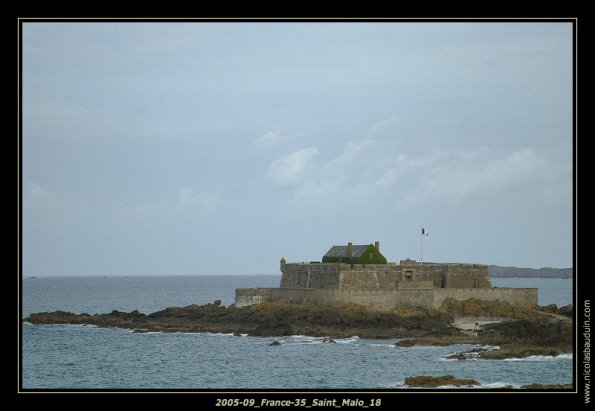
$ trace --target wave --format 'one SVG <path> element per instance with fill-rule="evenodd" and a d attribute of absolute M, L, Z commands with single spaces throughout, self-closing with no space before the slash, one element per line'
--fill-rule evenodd
<path fill-rule="evenodd" d="M 326 337 L 315 337 L 299 335 L 297 336 L 291 336 L 280 341 L 284 344 L 289 345 L 305 345 L 320 344 L 324 343 Z"/>
<path fill-rule="evenodd" d="M 518 384 L 517 384 L 502 382 L 492 382 L 494 383 L 480 384 L 479 388 L 498 389 L 498 388 L 511 387 L 514 389 L 518 389 L 522 386 Z"/>
<path fill-rule="evenodd" d="M 234 333 L 218 333 L 206 332 L 203 334 L 214 336 L 234 336 Z"/>
<path fill-rule="evenodd" d="M 495 345 L 477 345 L 476 348 L 480 348 L 488 351 L 499 350 L 500 348 L 500 346 Z"/>
<path fill-rule="evenodd" d="M 312 345 L 328 343 L 346 344 L 350 344 L 360 340 L 358 336 L 354 336 L 346 338 L 341 338 L 321 337 L 317 337 L 302 335 L 294 335 L 292 336 L 286 337 L 280 340 L 283 344 L 290 345 Z"/>
<path fill-rule="evenodd" d="M 390 385 L 386 388 L 395 389 L 425 389 L 429 390 L 444 389 L 451 389 L 455 390 L 460 389 L 498 389 L 505 388 L 519 389 L 521 385 L 512 383 L 497 381 L 499 382 L 485 383 L 480 383 L 475 385 L 465 386 L 446 385 L 442 385 L 437 387 L 424 387 L 408 386 L 402 382 L 395 384 Z"/>
<path fill-rule="evenodd" d="M 355 342 L 359 340 L 359 337 L 357 336 L 352 336 L 352 337 L 341 339 L 335 339 L 334 341 L 337 343 L 346 344 Z"/>
<path fill-rule="evenodd" d="M 549 356 L 535 355 L 522 358 L 512 358 L 504 359 L 501 361 L 551 361 L 568 359 L 572 360 L 573 358 L 573 354 L 571 353 L 564 353 L 557 356 Z"/>

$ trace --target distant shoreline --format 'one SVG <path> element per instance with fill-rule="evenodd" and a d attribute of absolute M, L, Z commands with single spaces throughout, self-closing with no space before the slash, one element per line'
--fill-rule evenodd
<path fill-rule="evenodd" d="M 573 278 L 573 268 L 556 268 L 546 267 L 537 269 L 531 268 L 510 267 L 493 265 L 488 265 L 488 273 L 490 278 L 556 278 L 569 279 Z M 155 277 L 160 277 L 165 275 L 109 275 L 103 276 L 99 275 L 85 276 L 74 276 L 35 275 L 31 276 L 23 276 L 23 278 L 30 279 L 38 279 L 52 277 L 68 278 L 71 277 L 95 277 L 112 278 Z M 269 276 L 282 276 L 279 274 L 200 274 L 176 274 L 171 277 L 192 277 L 196 276 L 207 277 L 238 276 L 248 276 L 252 277 Z"/>
<path fill-rule="evenodd" d="M 556 278 L 569 279 L 573 278 L 573 268 L 562 268 L 562 269 L 547 267 L 536 269 L 529 268 L 507 267 L 492 265 L 488 265 L 488 271 L 490 278 Z"/>

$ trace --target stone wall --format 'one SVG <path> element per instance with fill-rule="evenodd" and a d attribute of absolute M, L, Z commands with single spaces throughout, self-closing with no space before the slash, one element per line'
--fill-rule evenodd
<path fill-rule="evenodd" d="M 347 289 L 393 289 L 400 287 L 414 288 L 413 283 L 423 284 L 424 289 L 431 283 L 436 288 L 492 288 L 488 275 L 488 269 L 486 265 L 472 264 L 447 264 L 427 263 L 421 264 L 413 260 L 404 260 L 399 264 L 338 264 L 298 263 L 282 264 L 281 288 Z M 407 281 L 413 284 L 406 285 Z"/>
<path fill-rule="evenodd" d="M 364 289 L 377 288 L 395 288 L 396 273 L 398 268 L 395 264 L 390 265 L 386 264 L 379 265 L 343 264 L 294 263 L 284 264 L 280 287 L 283 288 L 303 288 L 326 289 L 335 289 L 342 288 L 349 289 L 360 288 Z"/>
<path fill-rule="evenodd" d="M 418 263 L 413 260 L 405 260 L 399 266 L 400 270 L 399 277 L 400 282 L 413 281 L 419 281 L 432 282 L 436 288 L 443 288 L 445 265 L 441 264 L 427 263 L 422 264 Z M 407 279 L 411 276 L 411 280 Z"/>
<path fill-rule="evenodd" d="M 351 265 L 347 264 L 340 265 L 341 281 L 341 289 L 389 289 L 395 287 L 397 265 L 380 264 L 378 265 L 372 264 L 355 264 Z"/>
<path fill-rule="evenodd" d="M 487 265 L 475 264 L 444 264 L 445 270 L 445 275 L 444 288 L 493 288 L 489 278 Z"/>
<path fill-rule="evenodd" d="M 340 287 L 340 265 L 336 264 L 319 264 L 297 263 L 290 263 L 284 265 L 280 286 L 282 288 L 318 288 L 335 289 Z"/>
<path fill-rule="evenodd" d="M 470 298 L 474 298 L 485 301 L 497 301 L 506 302 L 514 306 L 531 307 L 538 302 L 538 288 L 466 288 L 464 289 L 436 289 L 432 290 L 434 295 L 433 298 L 433 306 L 436 308 L 440 307 L 445 299 L 452 298 L 459 301 L 463 301 Z"/>
<path fill-rule="evenodd" d="M 300 289 L 278 288 L 253 288 L 249 289 L 236 289 L 236 306 L 244 306 L 266 301 L 302 304 L 317 304 L 321 305 L 354 303 L 364 305 L 380 311 L 389 311 L 399 308 L 421 307 L 438 308 L 447 297 L 462 301 L 471 298 L 475 298 L 487 301 L 501 301 L 517 306 L 530 307 L 537 303 L 537 289 L 517 288 L 503 288 L 481 289 L 472 288 L 464 289 L 438 289 L 434 288 L 422 289 L 418 288 L 412 289 L 399 288 L 390 290 L 384 289 Z"/>
<path fill-rule="evenodd" d="M 434 283 L 435 282 L 431 281 L 415 280 L 417 281 L 397 281 L 395 284 L 395 288 L 436 288 Z"/>

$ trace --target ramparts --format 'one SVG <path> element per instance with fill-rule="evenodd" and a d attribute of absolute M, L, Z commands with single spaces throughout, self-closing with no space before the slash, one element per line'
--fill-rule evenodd
<path fill-rule="evenodd" d="M 298 304 L 335 305 L 354 303 L 368 306 L 379 311 L 390 311 L 396 309 L 420 307 L 434 308 L 438 309 L 447 298 L 463 301 L 472 298 L 488 301 L 500 301 L 516 306 L 529 308 L 537 305 L 537 288 L 497 288 L 485 289 L 471 288 L 449 289 L 430 288 L 422 289 L 399 288 L 393 289 L 325 289 L 289 288 L 251 288 L 249 289 L 236 289 L 236 306 L 245 306 L 263 302 L 278 302 Z"/>
<path fill-rule="evenodd" d="M 281 265 L 282 276 L 279 288 L 236 289 L 236 306 L 244 306 L 264 302 L 275 302 L 324 305 L 356 303 L 382 311 L 388 311 L 399 308 L 419 307 L 440 308 L 445 299 L 450 298 L 461 301 L 473 298 L 484 301 L 498 301 L 508 303 L 514 306 L 531 307 L 537 304 L 537 289 L 519 288 L 493 288 L 489 278 L 487 265 L 475 264 L 455 264 L 421 263 L 408 259 L 398 263 L 379 264 L 311 263 L 287 263 L 282 258 Z"/>

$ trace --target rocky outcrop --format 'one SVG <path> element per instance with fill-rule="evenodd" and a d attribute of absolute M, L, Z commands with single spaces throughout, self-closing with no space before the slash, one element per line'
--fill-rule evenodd
<path fill-rule="evenodd" d="M 446 386 L 467 387 L 471 387 L 479 385 L 477 381 L 473 379 L 459 379 L 454 376 L 450 375 L 446 375 L 442 376 L 435 377 L 429 376 L 417 376 L 407 377 L 404 384 L 412 388 L 433 388 Z"/>
<path fill-rule="evenodd" d="M 257 336 L 283 336 L 299 334 L 343 338 L 357 335 L 363 338 L 387 338 L 410 337 L 424 335 L 430 332 L 446 332 L 452 319 L 449 315 L 433 310 L 411 310 L 404 317 L 397 312 L 392 313 L 376 312 L 365 307 L 353 304 L 341 306 L 324 306 L 263 303 L 239 308 L 234 306 L 226 307 L 219 304 L 191 305 L 184 307 L 172 307 L 147 315 L 140 313 L 136 310 L 130 313 L 114 311 L 108 314 L 76 314 L 62 311 L 35 313 L 23 320 L 35 324 L 87 324 L 102 327 L 115 327 L 131 329 L 137 332 L 153 331 L 172 332 L 218 332 L 242 334 Z"/>
<path fill-rule="evenodd" d="M 135 310 L 129 313 L 115 310 L 107 314 L 78 314 L 62 311 L 35 313 L 23 320 L 35 324 L 82 324 L 130 329 L 137 333 L 161 331 L 166 332 L 206 332 L 244 334 L 255 336 L 283 336 L 300 334 L 320 337 L 341 338 L 347 338 L 356 335 L 362 338 L 397 338 L 402 340 L 395 344 L 399 349 L 418 345 L 450 345 L 460 343 L 495 346 L 500 346 L 498 350 L 476 349 L 456 354 L 450 358 L 463 360 L 468 358 L 497 359 L 535 355 L 558 355 L 562 353 L 572 352 L 572 319 L 560 314 L 525 311 L 520 311 L 494 303 L 477 302 L 471 299 L 465 302 L 446 302 L 444 311 L 419 308 L 389 312 L 373 311 L 361 305 L 351 304 L 340 306 L 330 306 L 262 303 L 240 308 L 234 306 L 226 307 L 217 302 L 200 306 L 172 307 L 147 315 Z M 453 326 L 454 316 L 469 313 L 490 316 L 504 312 L 523 319 L 491 324 L 475 331 L 462 330 Z"/>
<path fill-rule="evenodd" d="M 572 322 L 565 320 L 560 320 L 554 317 L 537 315 L 534 319 L 503 323 L 494 325 L 484 330 L 479 330 L 475 336 L 469 336 L 464 342 L 485 345 L 499 348 L 493 349 L 477 348 L 464 352 L 451 355 L 447 358 L 462 360 L 473 358 L 492 360 L 511 358 L 524 358 L 530 356 L 556 356 L 573 351 L 572 340 Z M 424 340 L 415 342 L 422 344 Z"/>
<path fill-rule="evenodd" d="M 573 388 L 572 384 L 527 384 L 529 385 L 525 385 L 521 386 L 521 389 L 548 390 L 555 389 L 557 390 L 566 389 L 571 389 Z"/>
<path fill-rule="evenodd" d="M 525 318 L 530 318 L 532 315 L 532 311 L 524 307 L 513 306 L 507 303 L 498 301 L 487 301 L 471 298 L 461 301 L 450 298 L 445 299 L 440 308 L 443 311 L 448 313 L 453 316 L 462 317 L 475 317 L 479 316 L 488 317 L 496 317 L 500 318 L 504 317 L 520 319 Z"/>
<path fill-rule="evenodd" d="M 437 376 L 439 377 L 427 376 L 417 376 L 407 377 L 404 384 L 411 388 L 429 388 L 448 387 L 471 388 L 476 388 L 481 385 L 479 382 L 473 379 L 461 379 L 451 375 Z M 558 390 L 571 389 L 573 388 L 571 384 L 528 384 L 520 387 L 520 389 L 539 390 Z M 515 388 L 510 385 L 506 386 L 496 388 L 508 390 Z"/>

